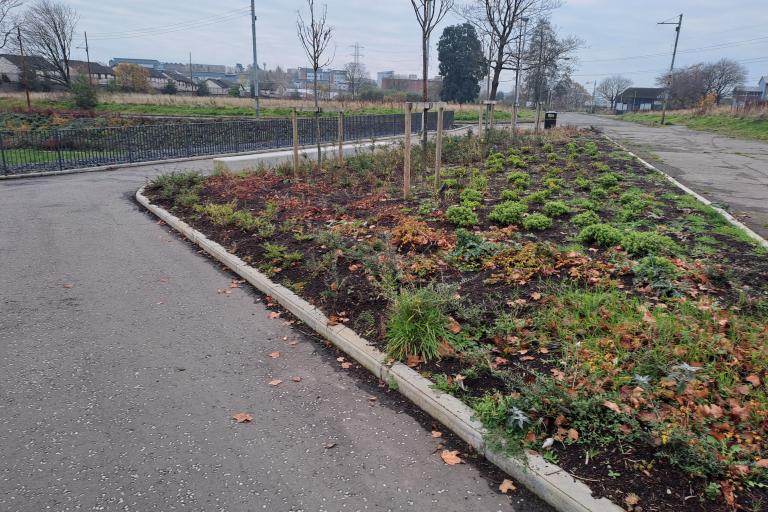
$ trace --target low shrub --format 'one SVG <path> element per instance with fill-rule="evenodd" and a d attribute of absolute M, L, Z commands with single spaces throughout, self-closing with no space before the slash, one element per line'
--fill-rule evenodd
<path fill-rule="evenodd" d="M 628 233 L 622 238 L 621 243 L 622 247 L 629 253 L 638 256 L 652 255 L 664 252 L 674 252 L 677 248 L 677 244 L 669 237 L 652 232 L 638 232 L 634 231 Z"/>
<path fill-rule="evenodd" d="M 461 192 L 460 196 L 461 204 L 470 208 L 477 208 L 483 204 L 483 194 L 477 190 L 468 188 Z"/>
<path fill-rule="evenodd" d="M 622 240 L 622 232 L 618 229 L 610 225 L 601 223 L 586 226 L 578 235 L 580 241 L 587 243 L 593 243 L 602 247 L 611 247 L 619 244 Z"/>
<path fill-rule="evenodd" d="M 600 223 L 601 219 L 595 212 L 591 211 L 585 211 L 574 216 L 571 220 L 573 224 L 579 227 L 584 227 Z"/>
<path fill-rule="evenodd" d="M 204 205 L 200 205 L 195 210 L 204 215 L 215 225 L 228 225 L 234 223 L 234 216 L 237 205 L 236 201 L 222 204 L 208 203 Z"/>
<path fill-rule="evenodd" d="M 544 190 L 538 191 L 527 196 L 521 199 L 521 202 L 528 204 L 536 204 L 543 203 L 551 194 L 551 190 Z"/>
<path fill-rule="evenodd" d="M 492 212 L 488 215 L 488 219 L 503 225 L 518 224 L 527 210 L 527 205 L 517 202 L 507 201 L 497 205 Z"/>
<path fill-rule="evenodd" d="M 551 201 L 544 204 L 543 209 L 543 213 L 549 217 L 554 218 L 562 216 L 567 214 L 571 211 L 570 207 L 561 201 Z"/>
<path fill-rule="evenodd" d="M 612 172 L 608 172 L 598 177 L 596 181 L 598 185 L 604 188 L 609 189 L 614 187 L 618 185 L 621 180 L 620 176 Z"/>
<path fill-rule="evenodd" d="M 484 259 L 492 256 L 498 252 L 499 246 L 486 240 L 480 236 L 462 228 L 458 228 L 455 232 L 457 239 L 456 248 L 449 254 L 449 258 L 454 261 L 461 270 L 475 270 L 479 268 Z"/>
<path fill-rule="evenodd" d="M 577 177 L 574 181 L 575 185 L 580 189 L 585 190 L 589 190 L 592 186 L 592 181 L 586 178 L 582 177 Z"/>
<path fill-rule="evenodd" d="M 519 189 L 525 189 L 529 187 L 531 182 L 531 178 L 529 174 L 522 172 L 512 172 L 507 175 L 507 179 L 509 183 Z"/>
<path fill-rule="evenodd" d="M 535 231 L 539 231 L 547 229 L 552 226 L 552 219 L 543 214 L 539 213 L 534 213 L 525 217 L 522 222 L 524 228 L 528 230 Z"/>
<path fill-rule="evenodd" d="M 485 164 L 486 170 L 490 173 L 498 173 L 503 171 L 504 167 L 505 159 L 503 154 L 499 153 L 492 153 L 486 160 Z"/>
<path fill-rule="evenodd" d="M 505 201 L 515 201 L 519 200 L 520 196 L 518 191 L 509 189 L 506 189 L 502 191 L 501 195 L 501 199 Z"/>
<path fill-rule="evenodd" d="M 446 212 L 446 217 L 448 221 L 457 226 L 467 227 L 476 225 L 479 221 L 477 214 L 471 208 L 466 206 L 455 205 L 448 208 Z"/>
<path fill-rule="evenodd" d="M 444 310 L 451 297 L 432 287 L 417 289 L 402 289 L 393 302 L 386 329 L 386 351 L 392 357 L 399 360 L 404 360 L 410 356 L 417 356 L 426 361 L 434 360 L 438 355 L 440 341 L 448 335 L 447 327 L 449 320 Z"/>
<path fill-rule="evenodd" d="M 646 256 L 640 260 L 633 270 L 635 276 L 634 280 L 636 284 L 644 284 L 649 286 L 655 290 L 659 295 L 668 296 L 676 295 L 677 293 L 673 283 L 679 277 L 680 272 L 676 266 L 666 258 L 657 256 Z"/>

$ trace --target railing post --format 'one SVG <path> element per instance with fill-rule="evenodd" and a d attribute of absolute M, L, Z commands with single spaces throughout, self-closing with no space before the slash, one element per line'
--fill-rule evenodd
<path fill-rule="evenodd" d="M 55 130 L 55 137 L 57 154 L 58 166 L 60 171 L 63 170 L 63 162 L 61 150 L 61 138 L 59 130 Z"/>
<path fill-rule="evenodd" d="M 482 138 L 483 132 L 483 114 L 485 106 L 485 105 L 481 103 L 479 111 L 478 132 L 478 136 Z"/>
<path fill-rule="evenodd" d="M 442 160 L 443 125 L 444 107 L 440 105 L 437 115 L 436 137 L 435 156 L 435 175 L 434 179 L 435 183 L 435 189 L 437 192 L 440 188 L 440 176 Z"/>
<path fill-rule="evenodd" d="M 191 157 L 192 155 L 192 130 L 191 132 L 192 123 L 183 125 L 185 133 L 187 146 L 187 157 Z"/>
<path fill-rule="evenodd" d="M 297 111 L 295 107 L 292 112 L 292 123 L 293 155 L 294 177 L 298 177 L 299 169 L 299 141 L 298 120 Z"/>
<path fill-rule="evenodd" d="M 6 158 L 4 138 L 2 133 L 0 131 L 0 154 L 2 157 L 3 175 L 8 175 L 9 174 L 7 162 Z"/>
<path fill-rule="evenodd" d="M 344 147 L 343 149 L 344 141 L 344 112 L 340 110 L 338 120 L 338 143 L 339 159 L 340 165 L 344 165 Z"/>
<path fill-rule="evenodd" d="M 410 194 L 411 170 L 411 136 L 412 108 L 413 106 L 410 102 L 406 103 L 405 110 L 404 158 L 403 177 L 403 195 L 406 200 Z"/>

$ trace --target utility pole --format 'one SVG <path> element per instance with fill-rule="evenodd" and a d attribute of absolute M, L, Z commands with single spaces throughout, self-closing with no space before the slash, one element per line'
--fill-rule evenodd
<path fill-rule="evenodd" d="M 596 79 L 593 83 L 593 89 L 591 105 L 591 112 L 593 115 L 595 111 L 596 91 L 597 80 Z"/>
<path fill-rule="evenodd" d="M 355 100 L 357 96 L 357 93 L 360 87 L 360 81 L 362 78 L 362 74 L 360 66 L 360 59 L 363 55 L 359 51 L 365 47 L 360 46 L 359 42 L 355 42 L 355 44 L 349 47 L 353 49 L 352 58 L 353 56 L 354 67 L 353 72 L 351 78 L 351 84 L 353 100 Z"/>
<path fill-rule="evenodd" d="M 192 83 L 194 84 L 193 74 L 192 67 L 192 55 L 190 51 L 189 53 L 189 76 Z"/>
<path fill-rule="evenodd" d="M 517 120 L 519 108 L 519 80 L 521 68 L 522 54 L 525 48 L 525 39 L 527 32 L 527 24 L 530 18 L 524 17 L 521 20 L 523 24 L 521 26 L 518 42 L 518 47 L 517 60 L 515 72 L 515 96 L 513 108 L 513 116 L 512 125 L 513 133 L 516 133 L 517 129 Z"/>
<path fill-rule="evenodd" d="M 673 53 L 670 68 L 667 87 L 665 93 L 662 112 L 661 125 L 665 125 L 666 112 L 669 99 L 669 94 L 673 79 L 673 73 L 681 28 L 682 24 L 683 14 L 681 13 L 678 18 L 678 22 L 659 22 L 658 25 L 676 25 L 675 30 L 676 34 Z"/>
<path fill-rule="evenodd" d="M 252 37 L 252 41 L 253 59 L 251 75 L 252 88 L 255 99 L 256 118 L 260 117 L 259 83 L 258 72 L 257 46 L 256 33 L 256 21 L 257 19 L 255 13 L 255 0 L 251 0 L 251 15 Z"/>
<path fill-rule="evenodd" d="M 31 103 L 29 91 L 28 74 L 26 65 L 26 61 L 24 53 L 20 27 L 17 26 L 17 35 L 18 39 L 21 62 L 22 72 L 24 83 L 27 104 L 28 110 L 31 110 Z"/>
<path fill-rule="evenodd" d="M 89 84 L 92 88 L 93 86 L 91 68 L 91 64 L 89 51 L 89 47 L 87 35 L 87 32 L 84 32 L 85 44 L 85 48 L 87 59 L 87 67 L 89 82 Z"/>

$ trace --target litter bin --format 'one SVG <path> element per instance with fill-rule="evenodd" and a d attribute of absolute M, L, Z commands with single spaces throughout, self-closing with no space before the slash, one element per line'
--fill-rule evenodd
<path fill-rule="evenodd" d="M 551 129 L 556 127 L 557 123 L 557 118 L 558 112 L 545 112 L 544 129 Z"/>

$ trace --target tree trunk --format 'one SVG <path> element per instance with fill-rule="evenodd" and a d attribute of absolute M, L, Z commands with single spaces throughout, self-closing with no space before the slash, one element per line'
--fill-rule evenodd
<path fill-rule="evenodd" d="M 429 50 L 427 33 L 423 31 L 422 44 L 422 72 L 423 78 L 422 89 L 422 101 L 428 102 L 429 98 L 428 93 L 428 54 Z M 427 168 L 427 148 L 428 140 L 427 109 L 422 109 L 422 165 L 426 173 Z M 427 8 L 428 2 L 425 2 L 425 10 L 429 9 Z"/>

